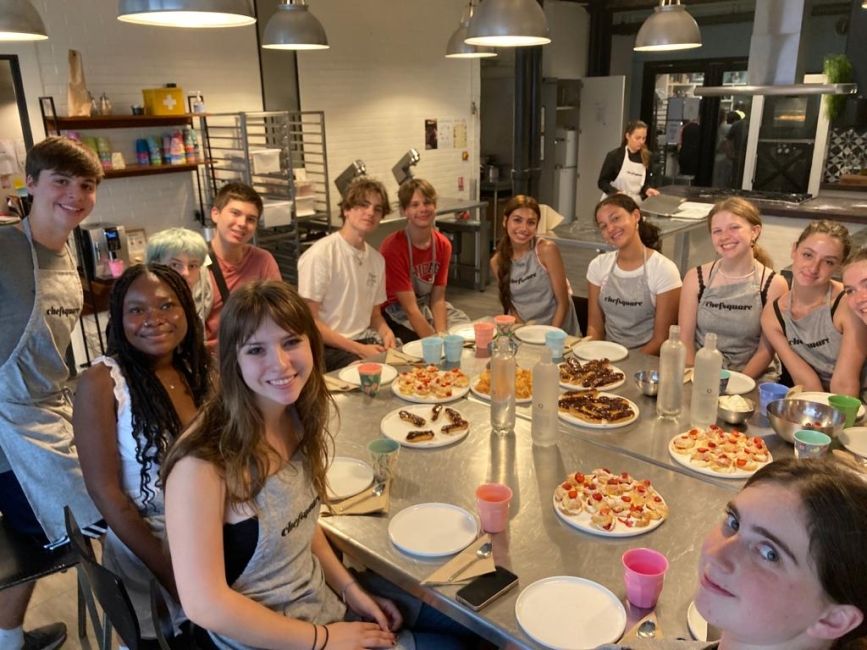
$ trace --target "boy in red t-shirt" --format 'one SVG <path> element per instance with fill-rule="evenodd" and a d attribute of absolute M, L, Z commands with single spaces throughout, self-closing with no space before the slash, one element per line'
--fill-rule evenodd
<path fill-rule="evenodd" d="M 445 332 L 455 323 L 470 322 L 465 313 L 452 307 L 444 298 L 452 249 L 450 240 L 434 229 L 437 197 L 435 189 L 427 180 L 413 178 L 403 183 L 398 190 L 399 207 L 407 222 L 405 229 L 391 234 L 382 243 L 380 249 L 386 263 L 386 289 L 387 299 L 384 315 L 391 329 L 405 342 Z"/>

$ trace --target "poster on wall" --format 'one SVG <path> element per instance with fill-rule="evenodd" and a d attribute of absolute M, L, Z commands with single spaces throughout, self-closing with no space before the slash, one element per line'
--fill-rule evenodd
<path fill-rule="evenodd" d="M 454 128 L 454 120 L 449 118 L 446 118 L 437 120 L 437 131 L 438 149 L 449 149 L 453 148 L 454 136 L 453 138 Z"/>
<path fill-rule="evenodd" d="M 437 119 L 425 119 L 425 149 L 428 150 L 438 149 L 438 123 Z"/>

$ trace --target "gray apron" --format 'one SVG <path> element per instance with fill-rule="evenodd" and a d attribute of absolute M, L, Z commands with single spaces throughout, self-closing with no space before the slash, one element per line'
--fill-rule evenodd
<path fill-rule="evenodd" d="M 521 259 L 511 261 L 510 287 L 513 307 L 523 322 L 533 321 L 538 324 L 551 325 L 557 308 L 557 304 L 549 274 L 538 258 L 537 247 L 538 243 L 534 242 L 532 247 Z M 566 318 L 560 328 L 570 335 L 581 336 L 574 305 L 571 300 Z"/>
<path fill-rule="evenodd" d="M 437 244 L 435 236 L 431 233 L 431 246 L 432 250 L 431 265 L 431 279 L 427 280 L 419 276 L 415 271 L 413 256 L 413 248 L 409 234 L 405 229 L 404 233 L 407 242 L 410 272 L 413 289 L 420 312 L 429 323 L 433 324 L 433 314 L 430 308 L 430 298 L 439 268 L 439 264 L 436 259 L 437 251 Z M 391 319 L 408 329 L 414 330 L 407 315 L 399 301 L 396 301 L 386 307 L 385 311 Z M 464 312 L 455 308 L 450 304 L 446 302 L 448 326 L 463 322 L 471 322 Z"/>
<path fill-rule="evenodd" d="M 815 370 L 826 390 L 828 391 L 836 362 L 839 355 L 843 336 L 836 328 L 833 322 L 833 317 L 843 293 L 839 294 L 832 306 L 830 300 L 832 288 L 829 288 L 825 304 L 796 321 L 792 316 L 791 307 L 792 297 L 790 292 L 788 309 L 784 311 L 779 307 L 779 298 L 774 303 L 774 310 L 789 344 L 796 353 Z"/>
<path fill-rule="evenodd" d="M 0 385 L 4 386 L 0 400 L 0 445 L 48 539 L 53 543 L 65 537 L 63 507 L 68 504 L 83 528 L 102 519 L 86 491 L 73 439 L 71 401 L 62 384 L 69 378 L 64 355 L 83 304 L 82 288 L 68 248 L 69 269 L 64 271 L 39 269 L 28 220 L 24 220 L 24 231 L 30 243 L 35 280 L 34 306 L 24 332 L 10 356 L 0 368 Z"/>
<path fill-rule="evenodd" d="M 615 342 L 631 349 L 640 348 L 652 338 L 655 319 L 655 307 L 652 301 L 652 296 L 647 278 L 647 260 L 649 256 L 645 247 L 645 261 L 642 267 L 642 275 L 634 277 L 619 277 L 615 275 L 617 255 L 614 256 L 607 278 L 600 290 L 599 305 L 604 317 L 606 340 Z"/>
<path fill-rule="evenodd" d="M 696 349 L 703 347 L 706 333 L 712 332 L 717 335 L 717 347 L 723 355 L 725 368 L 738 371 L 743 369 L 755 353 L 762 335 L 761 320 L 762 307 L 760 270 L 765 268 L 761 265 L 754 262 L 754 273 L 742 282 L 716 286 L 711 286 L 719 267 L 716 263 L 712 266 L 705 288 L 698 305 L 696 319 L 695 341 Z"/>

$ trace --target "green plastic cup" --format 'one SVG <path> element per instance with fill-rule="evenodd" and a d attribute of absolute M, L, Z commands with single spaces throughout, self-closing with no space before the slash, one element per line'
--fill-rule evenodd
<path fill-rule="evenodd" d="M 861 401 L 857 398 L 845 395 L 831 395 L 828 400 L 829 404 L 844 415 L 845 419 L 845 423 L 844 427 L 850 427 L 854 425 L 858 412 L 861 406 Z"/>

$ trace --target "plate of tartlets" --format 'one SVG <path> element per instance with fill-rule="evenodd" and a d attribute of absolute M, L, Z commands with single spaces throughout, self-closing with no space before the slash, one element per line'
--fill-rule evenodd
<path fill-rule="evenodd" d="M 625 383 L 625 373 L 605 359 L 591 360 L 582 362 L 575 357 L 570 357 L 559 365 L 560 386 L 567 389 L 584 390 L 592 389 L 609 390 L 619 387 Z"/>
<path fill-rule="evenodd" d="M 528 404 L 532 402 L 532 371 L 516 367 L 515 390 L 516 404 Z M 473 394 L 485 400 L 490 400 L 491 380 L 490 371 L 486 368 L 480 375 L 472 380 L 470 384 L 470 389 Z"/>
<path fill-rule="evenodd" d="M 460 410 L 442 404 L 415 405 L 393 410 L 382 419 L 380 427 L 383 435 L 394 440 L 407 447 L 422 448 L 435 448 L 453 444 L 463 439 L 469 433 L 470 425 L 468 418 Z"/>
<path fill-rule="evenodd" d="M 629 537 L 643 534 L 659 527 L 667 517 L 669 509 L 665 501 L 648 479 L 641 480 L 634 478 L 627 472 L 616 474 L 602 467 L 587 473 L 571 472 L 556 488 L 553 497 L 553 503 L 556 514 L 567 524 L 582 531 L 610 537 Z"/>
<path fill-rule="evenodd" d="M 721 478 L 741 479 L 751 477 L 758 469 L 774 461 L 770 451 L 761 437 L 747 435 L 738 431 L 726 431 L 717 425 L 713 424 L 706 428 L 694 427 L 687 431 L 672 438 L 669 443 L 669 451 L 672 458 L 678 463 L 701 474 Z"/>
<path fill-rule="evenodd" d="M 559 417 L 565 421 L 583 427 L 604 429 L 625 426 L 637 420 L 639 413 L 639 407 L 630 400 L 611 393 L 591 389 L 589 390 L 571 390 L 561 394 L 558 403 Z"/>
<path fill-rule="evenodd" d="M 443 403 L 456 400 L 467 394 L 470 388 L 469 377 L 459 369 L 441 370 L 436 365 L 428 365 L 411 369 L 400 373 L 395 381 L 391 385 L 394 394 L 407 401 L 425 404 Z"/>

